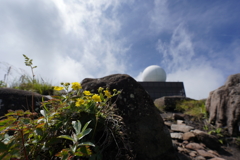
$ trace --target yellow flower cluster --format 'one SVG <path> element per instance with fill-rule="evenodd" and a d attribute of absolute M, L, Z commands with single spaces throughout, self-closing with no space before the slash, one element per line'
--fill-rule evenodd
<path fill-rule="evenodd" d="M 85 90 L 84 92 L 83 90 L 83 94 L 89 96 L 93 94 L 89 91 Z"/>
<path fill-rule="evenodd" d="M 94 95 L 89 91 L 85 90 L 84 92 L 83 90 L 83 94 L 86 96 L 91 96 L 91 97 L 87 99 L 92 99 L 96 102 L 101 102 L 102 101 L 100 96 L 98 94 L 94 94 Z M 93 95 L 93 96 L 92 97 L 92 95 Z"/>
<path fill-rule="evenodd" d="M 117 93 L 116 89 L 113 90 L 113 96 L 111 93 L 108 89 L 108 87 L 105 91 L 104 88 L 100 87 L 98 89 L 98 93 L 100 94 L 94 94 L 89 91 L 86 90 L 82 92 L 84 96 L 75 100 L 75 106 L 79 107 L 85 103 L 87 103 L 90 99 L 90 101 L 99 102 L 105 101 L 104 97 L 108 98 L 106 100 L 116 95 Z M 62 83 L 60 84 L 64 87 L 55 86 L 54 89 L 55 90 L 60 91 L 64 89 L 67 90 L 70 85 L 70 83 Z M 83 88 L 79 82 L 74 82 L 72 83 L 71 84 L 71 88 L 74 90 L 79 90 Z M 80 92 L 76 93 L 79 94 L 79 93 Z"/>
<path fill-rule="evenodd" d="M 72 88 L 73 90 L 77 90 L 82 88 L 81 84 L 78 82 L 73 82 L 72 84 Z"/>
<path fill-rule="evenodd" d="M 86 102 L 82 99 L 80 98 L 78 98 L 75 104 L 77 107 L 80 106 Z"/>
<path fill-rule="evenodd" d="M 105 90 L 104 92 L 106 97 L 109 98 L 113 97 L 112 96 L 110 92 L 108 91 L 110 90 Z"/>
<path fill-rule="evenodd" d="M 96 102 L 101 102 L 102 101 L 99 95 L 98 94 L 94 94 L 92 97 L 92 99 Z"/>

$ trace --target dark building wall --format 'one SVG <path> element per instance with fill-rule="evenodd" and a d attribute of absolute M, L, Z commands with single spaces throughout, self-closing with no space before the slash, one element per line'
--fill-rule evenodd
<path fill-rule="evenodd" d="M 139 82 L 137 83 L 141 84 L 144 88 L 150 95 L 153 100 L 164 96 L 186 96 L 183 82 Z"/>

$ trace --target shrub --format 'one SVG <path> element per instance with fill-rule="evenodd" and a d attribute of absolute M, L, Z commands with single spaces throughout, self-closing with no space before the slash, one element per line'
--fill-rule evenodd
<path fill-rule="evenodd" d="M 82 91 L 80 83 L 76 82 L 72 83 L 62 83 L 62 86 L 55 86 L 54 90 L 66 90 L 67 94 L 60 96 L 55 96 L 49 101 L 42 102 L 42 108 L 39 113 L 35 113 L 28 111 L 16 110 L 18 111 L 9 111 L 0 122 L 0 159 L 9 159 L 13 158 L 18 159 L 34 159 L 38 160 L 59 159 L 68 159 L 68 160 L 81 157 L 85 159 L 102 159 L 101 154 L 104 149 L 108 145 L 110 141 L 121 142 L 122 131 L 120 126 L 121 120 L 116 118 L 113 112 L 114 111 L 113 106 L 109 103 L 110 98 L 119 94 L 116 90 L 110 91 L 107 89 L 99 88 L 98 94 L 94 94 L 88 91 Z M 69 92 L 70 85 L 73 91 Z M 117 138 L 120 137 L 121 141 Z"/>
<path fill-rule="evenodd" d="M 205 101 L 207 100 L 201 100 L 195 101 L 197 100 L 193 100 L 189 101 L 184 101 L 177 103 L 176 108 L 177 111 L 182 112 L 186 114 L 194 117 L 199 120 L 202 119 L 207 118 L 207 114 L 205 106 Z"/>

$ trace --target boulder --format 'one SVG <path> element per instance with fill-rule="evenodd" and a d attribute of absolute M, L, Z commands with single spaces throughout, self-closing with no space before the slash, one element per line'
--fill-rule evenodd
<path fill-rule="evenodd" d="M 17 110 L 21 109 L 24 110 L 28 110 L 32 111 L 32 94 L 33 96 L 34 106 L 34 110 L 38 112 L 42 101 L 42 97 L 45 100 L 49 99 L 47 98 L 42 96 L 42 95 L 35 93 L 32 92 L 15 89 L 9 88 L 0 88 L 0 116 L 2 116 L 8 112 L 8 110 Z"/>
<path fill-rule="evenodd" d="M 176 105 L 178 102 L 188 100 L 193 100 L 193 99 L 183 96 L 165 96 L 154 100 L 154 102 L 155 106 L 161 110 L 162 110 L 163 107 L 164 111 L 175 111 Z"/>
<path fill-rule="evenodd" d="M 225 84 L 219 88 L 211 92 L 206 102 L 206 108 L 207 112 L 209 115 L 209 120 L 212 124 L 216 124 L 217 127 L 223 127 L 227 126 L 229 134 L 234 136 L 236 135 L 240 135 L 240 73 L 237 74 L 229 76 Z"/>
<path fill-rule="evenodd" d="M 216 136 L 207 134 L 208 133 L 203 132 L 196 134 L 195 132 L 195 135 L 196 139 L 200 142 L 207 146 L 208 148 L 212 149 L 217 150 L 221 148 L 221 144 Z"/>
<path fill-rule="evenodd" d="M 118 90 L 122 90 L 121 94 L 117 97 L 112 97 L 112 102 L 115 102 L 115 106 L 116 110 L 115 113 L 122 117 L 123 119 L 128 137 L 131 142 L 131 148 L 137 160 L 171 160 L 176 159 L 175 151 L 174 150 L 171 139 L 168 129 L 164 124 L 163 120 L 158 109 L 154 105 L 152 99 L 142 86 L 131 77 L 125 74 L 114 74 L 102 78 L 96 79 L 92 79 L 88 78 L 83 80 L 81 84 L 84 90 L 88 90 L 96 94 L 99 87 L 107 88 L 110 90 L 116 89 Z M 106 156 L 102 158 L 107 159 Z"/>

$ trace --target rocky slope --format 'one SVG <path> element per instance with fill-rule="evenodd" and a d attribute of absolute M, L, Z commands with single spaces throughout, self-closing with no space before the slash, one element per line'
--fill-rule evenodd
<path fill-rule="evenodd" d="M 200 121 L 191 121 L 188 116 L 183 114 L 169 113 L 165 113 L 161 115 L 166 126 L 168 126 L 171 136 L 173 144 L 175 148 L 178 153 L 179 160 L 240 160 L 240 149 L 233 143 L 234 139 L 233 137 L 227 138 L 227 142 L 224 142 L 225 144 L 220 143 L 221 139 L 217 136 L 211 135 L 201 129 L 204 123 Z"/>

